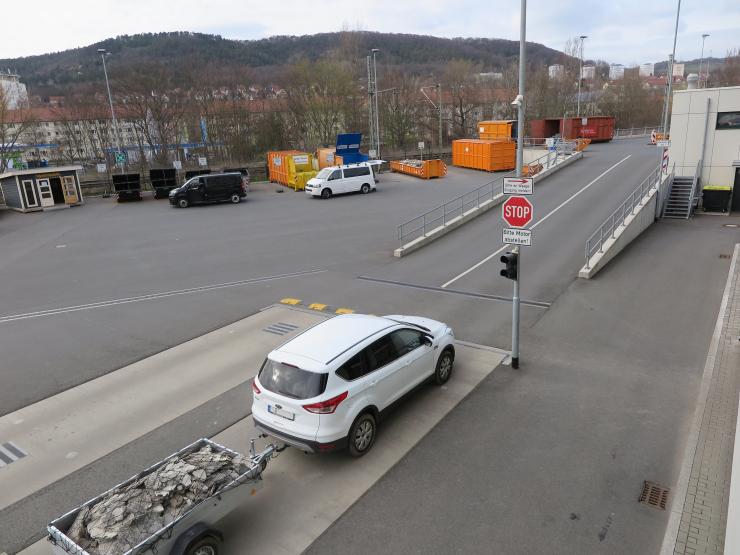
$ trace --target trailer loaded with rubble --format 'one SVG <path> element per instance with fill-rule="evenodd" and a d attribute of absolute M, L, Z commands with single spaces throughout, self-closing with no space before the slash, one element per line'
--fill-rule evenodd
<path fill-rule="evenodd" d="M 48 538 L 56 555 L 70 554 L 79 555 L 218 555 L 223 537 L 217 527 L 219 521 L 256 494 L 262 482 L 262 474 L 271 458 L 281 449 L 269 444 L 261 453 L 256 453 L 253 441 L 250 454 L 245 456 L 207 439 L 201 439 L 50 523 L 48 527 Z"/>

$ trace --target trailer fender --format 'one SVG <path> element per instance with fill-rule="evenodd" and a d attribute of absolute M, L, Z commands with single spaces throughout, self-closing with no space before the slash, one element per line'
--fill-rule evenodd
<path fill-rule="evenodd" d="M 197 523 L 179 536 L 170 552 L 170 555 L 184 555 L 191 544 L 209 536 L 217 538 L 219 541 L 223 541 L 223 535 L 218 531 L 211 528 L 206 523 Z"/>

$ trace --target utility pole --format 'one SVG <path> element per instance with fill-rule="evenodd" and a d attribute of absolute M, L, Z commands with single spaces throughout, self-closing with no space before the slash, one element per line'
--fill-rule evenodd
<path fill-rule="evenodd" d="M 699 72 L 699 79 L 698 88 L 702 88 L 702 76 L 703 56 L 704 51 L 705 39 L 709 36 L 711 35 L 707 34 L 702 34 L 702 44 L 700 61 Z M 705 86 L 706 84 L 706 79 L 705 81 Z"/>
<path fill-rule="evenodd" d="M 580 35 L 580 55 L 578 84 L 577 105 L 577 117 L 580 117 L 581 91 L 581 83 L 583 79 L 583 51 L 584 39 L 588 37 L 585 35 Z"/>
<path fill-rule="evenodd" d="M 376 145 L 375 138 L 375 122 L 374 111 L 375 101 L 374 97 L 375 95 L 372 69 L 371 56 L 367 55 L 367 62 L 368 84 L 368 102 L 369 132 L 369 143 L 371 149 L 375 149 Z M 376 152 L 376 157 L 378 157 L 377 150 Z"/>
<path fill-rule="evenodd" d="M 516 164 L 516 177 L 522 177 L 523 157 L 525 113 L 525 86 L 526 52 L 526 0 L 521 0 L 520 29 L 519 83 L 519 90 L 518 95 L 514 102 L 518 107 L 517 143 Z M 519 369 L 519 326 L 520 304 L 520 272 L 517 267 L 516 277 L 514 281 L 514 290 L 512 302 L 512 336 L 511 365 L 513 369 Z M 516 248 L 518 266 L 521 262 L 521 255 L 519 247 Z"/>
<path fill-rule="evenodd" d="M 438 131 L 439 135 L 438 139 L 439 149 L 439 158 L 442 159 L 443 143 L 443 125 L 442 102 L 442 90 L 441 85 L 439 82 L 437 85 L 438 106 L 439 124 L 439 129 Z"/>
<path fill-rule="evenodd" d="M 116 118 L 113 106 L 111 91 L 108 78 L 105 58 L 108 53 L 105 49 L 101 48 L 97 50 L 101 55 L 103 66 L 105 79 L 113 125 L 113 129 L 116 141 L 117 151 L 122 152 L 122 148 L 121 141 Z M 120 170 L 123 171 L 123 165 Z"/>
<path fill-rule="evenodd" d="M 680 14 L 681 0 L 678 0 L 673 46 L 672 54 L 669 61 L 668 74 L 668 85 L 667 96 L 665 100 L 665 110 L 663 122 L 663 127 L 664 139 L 667 139 L 668 129 L 668 117 L 670 109 L 670 104 L 672 91 L 673 71 L 673 65 L 674 65 L 678 26 Z"/>
<path fill-rule="evenodd" d="M 379 126 L 378 90 L 377 74 L 376 55 L 380 50 L 376 48 L 371 49 L 373 61 L 373 70 L 374 92 L 374 106 L 375 126 L 376 150 L 378 159 L 381 159 L 380 144 L 381 144 Z"/>

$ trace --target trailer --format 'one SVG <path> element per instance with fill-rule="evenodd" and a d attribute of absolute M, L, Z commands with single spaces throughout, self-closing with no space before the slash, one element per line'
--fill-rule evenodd
<path fill-rule="evenodd" d="M 249 455 L 244 456 L 204 437 L 51 522 L 47 528 L 53 555 L 218 555 L 223 536 L 217 525 L 224 517 L 250 500 L 262 486 L 262 475 L 268 463 L 282 449 L 270 443 L 259 454 L 255 451 L 253 439 Z M 209 460 L 218 461 L 223 466 L 208 466 Z"/>

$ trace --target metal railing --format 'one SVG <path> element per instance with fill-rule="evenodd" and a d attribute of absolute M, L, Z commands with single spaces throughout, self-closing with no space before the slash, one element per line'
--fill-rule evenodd
<path fill-rule="evenodd" d="M 607 240 L 615 238 L 617 230 L 625 224 L 626 219 L 630 216 L 635 214 L 647 193 L 660 184 L 662 172 L 661 165 L 658 165 L 623 202 L 586 241 L 585 248 L 586 270 L 590 270 L 590 260 L 594 254 L 598 252 L 603 253 L 604 244 Z"/>
<path fill-rule="evenodd" d="M 699 160 L 696 167 L 695 172 L 692 183 L 692 187 L 690 196 L 690 200 L 688 208 L 687 219 L 690 218 L 695 207 L 695 203 L 699 204 L 698 203 L 698 198 L 697 194 L 699 189 L 701 169 L 703 164 L 703 160 Z"/>
<path fill-rule="evenodd" d="M 502 193 L 503 181 L 505 177 L 515 176 L 516 171 L 511 171 L 492 180 L 477 188 L 423 213 L 397 226 L 399 246 L 403 247 L 406 242 L 425 236 L 432 230 L 446 225 L 454 219 L 462 216 L 474 209 L 479 209 L 481 205 L 491 201 Z M 573 142 L 557 142 L 557 149 L 550 151 L 525 165 L 534 168 L 539 165 L 543 166 L 538 173 L 552 167 L 561 160 L 576 152 Z"/>
<path fill-rule="evenodd" d="M 614 132 L 613 138 L 628 138 L 637 137 L 650 136 L 653 130 L 659 131 L 661 125 L 656 126 L 642 127 L 637 128 L 633 128 L 615 129 Z"/>

